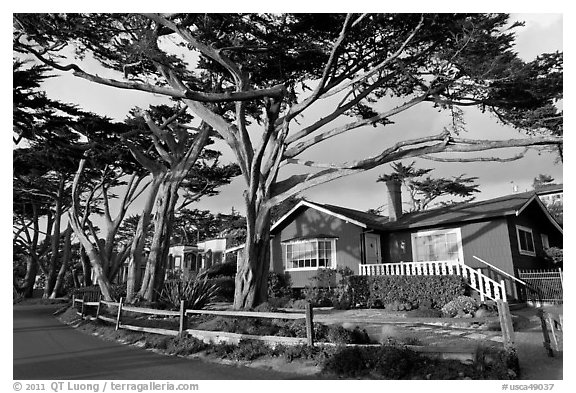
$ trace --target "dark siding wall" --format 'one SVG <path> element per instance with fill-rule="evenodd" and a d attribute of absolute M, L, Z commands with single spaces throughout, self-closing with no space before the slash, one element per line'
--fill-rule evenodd
<path fill-rule="evenodd" d="M 385 256 L 385 261 L 394 263 L 402 261 L 408 262 L 414 260 L 412 252 L 411 234 L 420 231 L 424 231 L 438 229 L 446 229 L 461 228 L 461 233 L 465 265 L 466 264 L 473 267 L 483 267 L 483 264 L 477 261 L 473 257 L 474 255 L 496 266 L 509 273 L 513 273 L 511 253 L 506 220 L 502 218 L 489 221 L 464 223 L 457 225 L 450 225 L 439 227 L 413 229 L 409 231 L 395 232 L 387 234 L 383 237 L 383 241 L 386 245 Z M 402 249 L 402 243 L 404 243 L 404 249 Z"/>
<path fill-rule="evenodd" d="M 545 260 L 541 236 L 543 234 L 548 234 L 550 246 L 555 246 L 563 249 L 563 236 L 548 219 L 545 214 L 535 202 L 530 205 L 518 216 L 511 216 L 508 220 L 509 239 L 512 246 L 512 256 L 515 269 L 543 269 L 552 268 L 555 266 Z M 516 225 L 526 227 L 532 230 L 536 252 L 536 256 L 529 256 L 520 254 L 516 229 Z"/>
<path fill-rule="evenodd" d="M 467 223 L 462 225 L 461 230 L 465 264 L 475 268 L 485 268 L 485 265 L 473 258 L 474 255 L 510 274 L 514 274 L 509 240 L 507 223 L 505 218 L 499 218 L 488 221 Z"/>
<path fill-rule="evenodd" d="M 330 215 L 308 208 L 299 213 L 287 224 L 281 228 L 277 228 L 273 233 L 274 237 L 271 241 L 272 271 L 281 272 L 284 270 L 284 258 L 281 245 L 281 242 L 295 238 L 306 236 L 327 235 L 336 236 L 336 261 L 338 267 L 348 267 L 356 273 L 359 273 L 358 265 L 361 260 L 361 240 L 362 228 Z M 316 270 L 310 271 L 290 271 L 290 275 L 293 287 L 303 287 L 311 283 L 309 279 L 316 274 Z"/>

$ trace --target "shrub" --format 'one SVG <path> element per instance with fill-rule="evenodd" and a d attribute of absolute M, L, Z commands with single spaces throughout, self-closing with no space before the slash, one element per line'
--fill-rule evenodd
<path fill-rule="evenodd" d="M 209 345 L 200 340 L 193 337 L 177 336 L 168 342 L 166 349 L 168 353 L 178 355 L 187 355 L 199 352 L 204 350 L 209 347 Z"/>
<path fill-rule="evenodd" d="M 263 342 L 259 340 L 241 340 L 238 345 L 228 344 L 213 344 L 208 352 L 213 353 L 222 358 L 226 358 L 234 360 L 246 360 L 250 361 L 266 355 L 271 355 L 275 354 L 275 351 L 269 347 Z"/>
<path fill-rule="evenodd" d="M 444 315 L 448 317 L 452 317 L 461 316 L 468 314 L 472 315 L 478 308 L 478 304 L 475 299 L 468 296 L 458 296 L 458 297 L 444 305 L 441 310 Z"/>
<path fill-rule="evenodd" d="M 456 297 L 465 294 L 466 287 L 463 277 L 455 275 L 445 276 L 352 276 L 345 278 L 345 283 L 348 287 L 347 292 L 353 306 L 375 308 L 390 304 L 399 299 L 412 305 L 419 304 L 422 300 L 426 301 L 425 305 L 440 308 L 445 304 Z"/>
<path fill-rule="evenodd" d="M 404 300 L 394 300 L 392 303 L 386 304 L 385 308 L 388 310 L 393 311 L 409 311 L 413 309 L 412 303 L 408 301 Z"/>
<path fill-rule="evenodd" d="M 194 309 L 201 309 L 209 303 L 216 300 L 220 291 L 220 287 L 218 282 L 212 282 L 208 280 L 206 275 L 201 274 L 191 280 L 169 280 L 165 281 L 164 286 L 159 297 L 161 302 L 168 304 L 170 308 L 175 309 L 179 308 L 181 300 L 187 301 L 187 308 Z"/>
<path fill-rule="evenodd" d="M 219 276 L 220 277 L 210 278 L 207 280 L 210 285 L 216 285 L 219 289 L 218 294 L 215 300 L 227 302 L 232 302 L 234 298 L 235 286 L 235 277 Z"/>
<path fill-rule="evenodd" d="M 227 262 L 215 264 L 206 269 L 203 273 L 207 278 L 226 277 L 235 277 L 237 270 L 237 265 L 235 261 L 231 262 Z"/>
<path fill-rule="evenodd" d="M 291 282 L 289 273 L 283 273 L 269 272 L 268 277 L 268 298 L 280 298 L 292 295 L 291 294 Z"/>
<path fill-rule="evenodd" d="M 330 325 L 327 332 L 326 337 L 327 341 L 332 343 L 339 344 L 367 344 L 372 343 L 368 335 L 365 330 L 361 330 L 357 327 L 353 330 L 348 330 L 341 326 L 337 325 Z"/>
<path fill-rule="evenodd" d="M 545 248 L 546 259 L 550 261 L 554 264 L 560 267 L 564 266 L 563 265 L 563 249 L 555 247 Z"/>
<path fill-rule="evenodd" d="M 288 304 L 289 306 L 291 299 L 287 296 L 283 296 L 285 297 L 275 298 L 270 298 L 269 297 L 268 302 L 271 307 L 277 308 L 281 308 L 288 307 Z"/>
<path fill-rule="evenodd" d="M 286 306 L 289 308 L 300 309 L 305 309 L 307 304 L 308 304 L 308 301 L 304 299 L 300 299 L 296 300 L 291 299 Z"/>

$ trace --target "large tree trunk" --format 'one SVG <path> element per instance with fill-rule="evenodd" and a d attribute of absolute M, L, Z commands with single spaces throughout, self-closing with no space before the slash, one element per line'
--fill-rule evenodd
<path fill-rule="evenodd" d="M 137 291 L 142 285 L 142 277 L 140 277 L 140 282 L 137 282 L 138 270 L 142 265 L 143 256 L 146 238 L 146 232 L 150 223 L 152 210 L 159 188 L 161 177 L 153 174 L 154 178 L 150 187 L 150 190 L 137 226 L 135 235 L 131 245 L 130 256 L 127 275 L 127 297 L 126 302 L 130 303 L 133 301 Z"/>
<path fill-rule="evenodd" d="M 71 256 L 71 240 L 72 228 L 69 223 L 64 235 L 65 237 L 63 254 L 61 267 L 58 273 L 54 287 L 50 297 L 52 299 L 56 298 L 61 291 L 64 281 L 66 272 L 68 269 Z"/>
<path fill-rule="evenodd" d="M 251 214 L 256 210 L 248 206 L 247 223 L 247 235 L 243 258 L 239 263 L 235 283 L 234 309 L 238 310 L 243 309 L 251 309 L 267 300 L 268 284 L 268 274 L 270 267 L 269 243 L 270 239 L 270 216 L 268 210 L 262 210 L 256 214 Z M 255 218 L 260 216 L 260 220 Z"/>
<path fill-rule="evenodd" d="M 178 196 L 177 192 L 180 182 L 176 183 L 168 176 L 160 186 L 157 198 L 157 208 L 154 218 L 154 233 L 146 266 L 146 270 L 138 296 L 150 301 L 155 300 L 163 284 L 166 260 L 168 253 L 169 244 L 174 214 L 174 210 Z"/>
<path fill-rule="evenodd" d="M 16 287 L 17 292 L 22 294 L 26 298 L 32 298 L 34 286 L 39 267 L 37 259 L 32 256 L 27 256 L 26 261 L 26 273 L 23 284 Z"/>
<path fill-rule="evenodd" d="M 49 298 L 54 288 L 57 277 L 57 264 L 60 254 L 59 250 L 61 233 L 60 235 L 60 228 L 62 212 L 62 201 L 65 183 L 65 179 L 63 175 L 60 176 L 59 188 L 56 197 L 56 203 L 53 234 L 51 241 L 52 243 L 52 253 L 48 269 L 48 275 L 46 279 L 43 298 Z"/>
<path fill-rule="evenodd" d="M 93 285 L 92 281 L 91 272 L 91 264 L 85 249 L 81 244 L 80 247 L 80 262 L 81 260 L 83 278 L 82 283 L 84 287 L 87 287 Z"/>

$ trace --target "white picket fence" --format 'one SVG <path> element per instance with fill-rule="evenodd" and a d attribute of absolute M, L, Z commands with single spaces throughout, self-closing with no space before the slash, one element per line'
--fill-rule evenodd
<path fill-rule="evenodd" d="M 457 261 L 449 260 L 445 261 L 402 262 L 398 263 L 368 264 L 359 264 L 360 275 L 374 276 L 375 275 L 459 275 L 463 277 L 468 285 L 479 293 L 482 302 L 486 298 L 493 300 L 498 300 L 507 301 L 505 284 L 503 280 L 498 282 L 483 274 L 480 269 L 474 269 Z"/>

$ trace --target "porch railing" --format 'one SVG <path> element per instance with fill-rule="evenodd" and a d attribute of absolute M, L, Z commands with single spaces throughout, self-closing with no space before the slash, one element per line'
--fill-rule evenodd
<path fill-rule="evenodd" d="M 446 261 L 431 261 L 390 263 L 378 264 L 359 264 L 360 275 L 459 275 L 463 277 L 468 285 L 479 293 L 482 302 L 486 298 L 494 300 L 500 300 L 507 301 L 505 284 L 503 280 L 498 282 L 483 274 L 480 269 L 474 269 L 457 261 L 450 260 Z"/>

